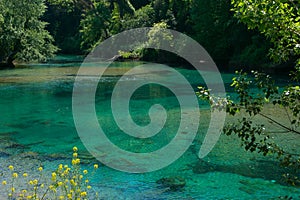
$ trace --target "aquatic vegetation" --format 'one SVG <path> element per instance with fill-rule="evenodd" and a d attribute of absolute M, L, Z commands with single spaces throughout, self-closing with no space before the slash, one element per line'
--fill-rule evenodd
<path fill-rule="evenodd" d="M 70 166 L 66 164 L 59 164 L 56 170 L 47 176 L 42 166 L 37 166 L 36 169 L 39 175 L 38 177 L 31 177 L 31 173 L 24 173 L 20 176 L 13 165 L 8 165 L 9 173 L 3 175 L 2 186 L 6 188 L 6 197 L 11 200 L 14 199 L 23 200 L 27 199 L 38 200 L 54 199 L 67 200 L 78 200 L 97 199 L 98 194 L 93 191 L 90 182 L 89 177 L 93 175 L 98 168 L 98 163 L 93 165 L 94 170 L 90 173 L 87 169 L 83 169 L 80 162 L 80 158 L 78 156 L 78 148 L 73 146 L 73 155 Z"/>

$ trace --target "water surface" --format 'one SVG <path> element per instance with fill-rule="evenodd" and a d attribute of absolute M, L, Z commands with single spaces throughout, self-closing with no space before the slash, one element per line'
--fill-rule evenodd
<path fill-rule="evenodd" d="M 237 138 L 233 137 L 222 136 L 213 150 L 206 158 L 200 160 L 197 156 L 210 119 L 210 111 L 206 102 L 198 101 L 201 110 L 200 123 L 197 136 L 192 145 L 184 155 L 174 163 L 167 167 L 158 171 L 144 174 L 131 174 L 114 170 L 102 165 L 99 171 L 93 178 L 93 185 L 104 199 L 265 199 L 276 198 L 287 195 L 299 198 L 299 188 L 284 185 L 281 176 L 284 172 L 272 157 L 263 157 L 255 153 L 247 153 L 240 147 L 240 143 Z M 80 63 L 69 63 L 57 64 L 39 64 L 13 70 L 6 70 L 0 71 L 0 111 L 1 115 L 0 128 L 0 166 L 4 171 L 8 162 L 26 167 L 24 156 L 32 161 L 36 159 L 41 162 L 50 170 L 60 162 L 69 162 L 72 146 L 78 146 L 81 154 L 85 157 L 84 162 L 87 168 L 91 167 L 91 163 L 96 162 L 85 149 L 78 136 L 74 124 L 72 112 L 72 93 L 74 80 Z M 146 125 L 150 122 L 147 114 L 151 105 L 159 103 L 167 109 L 168 119 L 164 128 L 155 137 L 141 140 L 130 137 L 121 130 L 114 121 L 110 107 L 110 98 L 115 84 L 126 71 L 142 63 L 127 63 L 114 63 L 105 73 L 105 77 L 99 82 L 95 102 L 95 106 L 99 123 L 103 124 L 104 130 L 109 138 L 113 143 L 126 150 L 136 152 L 147 152 L 156 150 L 167 144 L 175 136 L 180 120 L 180 107 L 177 99 L 171 91 L 156 84 L 147 85 L 140 88 L 133 95 L 130 104 L 130 112 L 134 121 L 140 125 Z M 182 189 L 173 191 L 155 182 L 163 177 L 180 177 L 185 180 L 186 184 Z M 185 76 L 196 90 L 196 86 L 204 83 L 197 71 L 178 68 L 179 72 Z M 286 140 L 285 145 L 295 151 L 299 151 L 299 136 L 287 135 L 274 136 L 276 140 Z M 222 75 L 226 88 L 230 83 L 233 74 L 226 73 Z M 144 78 L 142 74 L 137 74 L 121 81 L 133 81 Z M 268 110 L 280 119 L 286 120 L 280 111 Z M 228 88 L 228 95 L 234 96 L 233 92 Z M 186 114 L 192 116 L 193 110 Z"/>

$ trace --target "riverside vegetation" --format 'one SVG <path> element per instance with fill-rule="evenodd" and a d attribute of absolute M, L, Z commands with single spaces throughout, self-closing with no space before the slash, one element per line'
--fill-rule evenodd
<path fill-rule="evenodd" d="M 63 200 L 68 199 L 73 200 L 97 199 L 98 193 L 96 191 L 94 194 L 88 177 L 93 175 L 98 168 L 98 164 L 94 164 L 94 172 L 88 172 L 88 170 L 82 168 L 80 164 L 80 159 L 78 156 L 78 148 L 73 146 L 73 157 L 71 161 L 71 165 L 65 164 L 59 164 L 56 170 L 51 173 L 50 176 L 46 176 L 43 172 L 43 166 L 36 166 L 39 173 L 39 177 L 31 177 L 29 172 L 27 173 L 19 174 L 16 170 L 15 172 L 14 166 L 10 165 L 8 166 L 10 173 L 8 174 L 4 174 L 2 180 L 2 186 L 6 187 L 6 192 L 7 198 L 11 200 L 14 199 L 22 200 L 29 199 L 35 200 L 58 199 Z"/>

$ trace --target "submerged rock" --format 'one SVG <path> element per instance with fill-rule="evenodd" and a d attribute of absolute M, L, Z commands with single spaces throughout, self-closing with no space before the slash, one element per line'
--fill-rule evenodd
<path fill-rule="evenodd" d="M 176 191 L 182 188 L 186 185 L 186 182 L 184 178 L 177 176 L 173 177 L 162 178 L 156 181 L 156 183 L 161 185 L 162 186 L 166 188 L 170 188 L 170 190 L 175 191 Z"/>
<path fill-rule="evenodd" d="M 12 142 L 12 143 L 7 145 L 5 148 L 6 149 L 19 149 L 23 150 L 27 148 L 28 148 L 28 147 L 22 144 L 14 142 Z"/>
<path fill-rule="evenodd" d="M 2 149 L 0 149 L 0 157 L 9 157 L 11 154 Z"/>
<path fill-rule="evenodd" d="M 35 159 L 39 160 L 40 158 L 39 159 L 39 154 L 36 152 L 28 151 L 30 152 L 25 152 L 18 155 L 22 158 L 28 158 Z"/>
<path fill-rule="evenodd" d="M 246 177 L 255 178 L 260 178 L 274 182 L 282 184 L 286 184 L 282 176 L 282 175 L 287 173 L 292 174 L 296 174 L 300 171 L 294 171 L 291 169 L 280 167 L 279 162 L 271 160 L 256 160 L 232 165 L 224 163 L 225 164 L 215 164 L 211 163 L 201 160 L 191 166 L 193 173 L 197 174 L 201 174 L 215 171 L 225 173 L 229 173 L 241 175 Z M 240 184 L 247 185 L 247 182 L 241 180 Z"/>
<path fill-rule="evenodd" d="M 201 160 L 199 160 L 193 167 L 192 169 L 193 173 L 197 174 L 201 174 L 211 172 L 216 170 L 216 166 L 208 162 Z"/>

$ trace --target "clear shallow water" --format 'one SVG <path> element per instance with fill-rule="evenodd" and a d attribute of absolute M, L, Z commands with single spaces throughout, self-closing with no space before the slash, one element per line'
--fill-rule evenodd
<path fill-rule="evenodd" d="M 278 168 L 276 162 L 271 158 L 265 158 L 258 155 L 245 152 L 240 146 L 239 141 L 233 137 L 222 136 L 213 150 L 204 160 L 199 160 L 197 155 L 208 126 L 210 113 L 207 106 L 204 102 L 199 102 L 201 110 L 200 124 L 197 136 L 192 145 L 184 155 L 174 163 L 169 166 L 158 171 L 144 174 L 131 174 L 117 171 L 101 165 L 99 172 L 93 178 L 93 187 L 100 191 L 100 196 L 106 199 L 264 199 L 276 198 L 280 196 L 290 195 L 299 199 L 299 188 L 284 186 L 281 179 L 282 169 Z M 72 92 L 74 80 L 79 64 L 68 63 L 64 65 L 57 64 L 53 65 L 35 65 L 28 68 L 0 71 L 0 111 L 1 115 L 0 130 L 0 167 L 4 169 L 9 163 L 25 166 L 23 156 L 30 152 L 32 161 L 36 159 L 44 163 L 46 169 L 50 170 L 61 162 L 69 162 L 72 146 L 79 146 L 80 152 L 88 159 L 82 160 L 89 166 L 91 156 L 87 153 L 78 136 L 75 127 L 72 114 Z M 122 148 L 134 152 L 147 152 L 156 150 L 167 144 L 174 136 L 178 127 L 180 112 L 178 101 L 170 91 L 157 85 L 145 86 L 136 91 L 130 103 L 130 111 L 134 120 L 141 125 L 149 124 L 148 110 L 151 105 L 159 103 L 167 109 L 168 119 L 164 128 L 158 135 L 150 139 L 140 140 L 129 137 L 121 131 L 113 120 L 110 107 L 110 97 L 114 86 L 122 74 L 134 66 L 142 63 L 117 63 L 108 70 L 104 79 L 99 83 L 96 98 L 96 106 L 98 120 L 103 126 L 110 140 Z M 155 182 L 161 178 L 179 176 L 185 180 L 186 184 L 183 189 L 176 191 L 170 191 Z M 187 78 L 194 88 L 204 82 L 194 70 L 176 69 Z M 224 83 L 228 86 L 233 74 L 223 74 Z M 133 81 L 144 78 L 141 74 L 133 77 L 127 77 L 127 81 Z M 292 136 L 285 136 L 290 142 L 299 139 Z M 297 150 L 297 141 L 295 143 L 293 147 Z"/>

